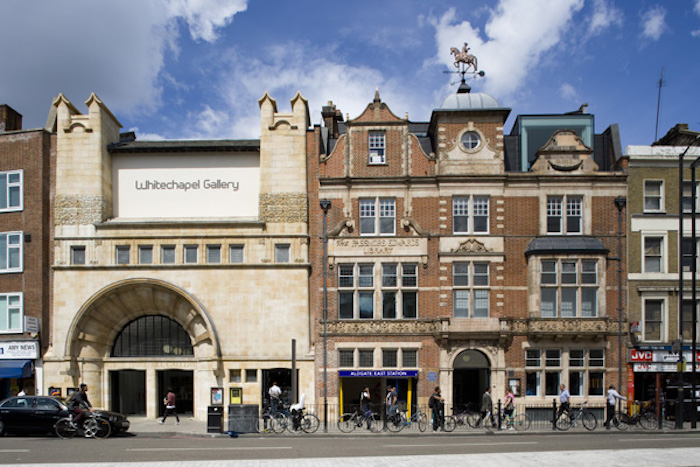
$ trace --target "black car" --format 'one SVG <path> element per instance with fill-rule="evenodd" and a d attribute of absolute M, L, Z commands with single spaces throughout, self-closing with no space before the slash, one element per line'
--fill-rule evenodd
<path fill-rule="evenodd" d="M 8 398 L 0 402 L 0 437 L 7 433 L 54 433 L 54 424 L 60 419 L 69 415 L 69 411 L 65 403 L 57 398 L 46 396 L 20 396 Z M 96 409 L 95 413 L 110 422 L 112 434 L 128 431 L 130 424 L 124 414 Z"/>

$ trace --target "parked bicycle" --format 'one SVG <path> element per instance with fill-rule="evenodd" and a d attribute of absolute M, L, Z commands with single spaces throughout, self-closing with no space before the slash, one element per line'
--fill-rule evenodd
<path fill-rule="evenodd" d="M 465 410 L 457 411 L 453 408 L 453 415 L 451 416 L 454 420 L 455 428 L 464 428 L 468 427 L 475 428 L 477 427 L 480 421 L 481 416 L 479 412 L 474 409 L 470 403 Z"/>
<path fill-rule="evenodd" d="M 590 431 L 596 430 L 597 424 L 597 420 L 594 414 L 587 409 L 587 400 L 577 406 L 575 409 L 571 409 L 567 411 L 562 412 L 558 417 L 555 424 L 556 428 L 562 431 L 565 431 L 573 427 L 577 427 L 579 423 L 585 428 Z"/>
<path fill-rule="evenodd" d="M 631 406 L 634 413 L 634 415 L 630 415 L 625 412 L 620 412 L 616 413 L 612 420 L 613 425 L 620 430 L 626 430 L 632 427 L 640 426 L 644 429 L 649 430 L 655 430 L 658 426 L 658 418 L 651 406 L 651 401 L 634 401 Z"/>
<path fill-rule="evenodd" d="M 287 416 L 288 412 L 283 408 L 272 414 L 269 409 L 266 409 L 258 420 L 258 432 L 263 433 L 282 433 L 285 431 L 287 424 Z"/>
<path fill-rule="evenodd" d="M 501 429 L 512 429 L 518 431 L 524 431 L 529 429 L 531 425 L 531 420 L 527 413 L 514 411 L 511 415 L 508 415 L 502 410 L 500 415 L 501 419 Z"/>
<path fill-rule="evenodd" d="M 307 433 L 313 433 L 317 431 L 320 425 L 320 421 L 316 415 L 312 413 L 305 413 L 305 409 L 302 407 L 297 408 L 292 408 L 290 416 L 284 418 L 285 428 L 292 433 L 297 434 L 302 432 Z"/>
<path fill-rule="evenodd" d="M 67 439 L 73 438 L 77 434 L 82 433 L 87 437 L 99 439 L 106 439 L 111 433 L 111 426 L 109 422 L 100 416 L 90 412 L 84 421 L 82 427 L 78 427 L 73 420 L 73 414 L 58 420 L 54 425 L 54 431 L 60 438 Z"/>
<path fill-rule="evenodd" d="M 382 423 L 380 415 L 372 411 L 371 409 L 364 412 L 360 409 L 358 409 L 354 412 L 350 413 L 345 413 L 339 417 L 337 424 L 340 431 L 344 433 L 349 433 L 360 427 L 365 426 L 372 432 L 379 432 L 382 428 Z"/>

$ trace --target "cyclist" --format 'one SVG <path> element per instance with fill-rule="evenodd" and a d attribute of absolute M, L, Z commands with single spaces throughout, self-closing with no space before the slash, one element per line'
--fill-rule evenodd
<path fill-rule="evenodd" d="M 69 400 L 68 405 L 69 410 L 74 414 L 73 422 L 76 427 L 81 428 L 86 416 L 86 411 L 80 407 L 86 407 L 91 413 L 93 409 L 87 395 L 88 387 L 86 383 L 81 383 L 79 391 L 73 394 Z M 88 437 L 87 433 L 85 436 Z"/>

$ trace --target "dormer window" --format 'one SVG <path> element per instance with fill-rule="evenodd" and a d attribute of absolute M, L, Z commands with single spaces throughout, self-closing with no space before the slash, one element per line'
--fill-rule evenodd
<path fill-rule="evenodd" d="M 369 165 L 386 164 L 385 153 L 385 131 L 369 131 Z"/>

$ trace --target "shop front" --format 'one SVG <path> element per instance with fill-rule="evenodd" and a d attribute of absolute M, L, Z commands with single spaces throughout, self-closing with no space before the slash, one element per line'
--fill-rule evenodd
<path fill-rule="evenodd" d="M 371 403 L 374 411 L 384 407 L 388 386 L 396 387 L 399 408 L 410 413 L 417 404 L 417 398 L 418 370 L 340 370 L 338 374 L 339 378 L 339 397 L 340 413 L 352 412 L 360 406 L 360 395 L 365 386 L 369 387 Z"/>
<path fill-rule="evenodd" d="M 0 400 L 16 395 L 19 391 L 23 390 L 28 394 L 35 394 L 35 387 L 40 387 L 36 380 L 38 372 L 36 368 L 37 359 L 39 358 L 39 342 L 35 340 L 27 340 L 25 341 L 0 341 Z"/>

